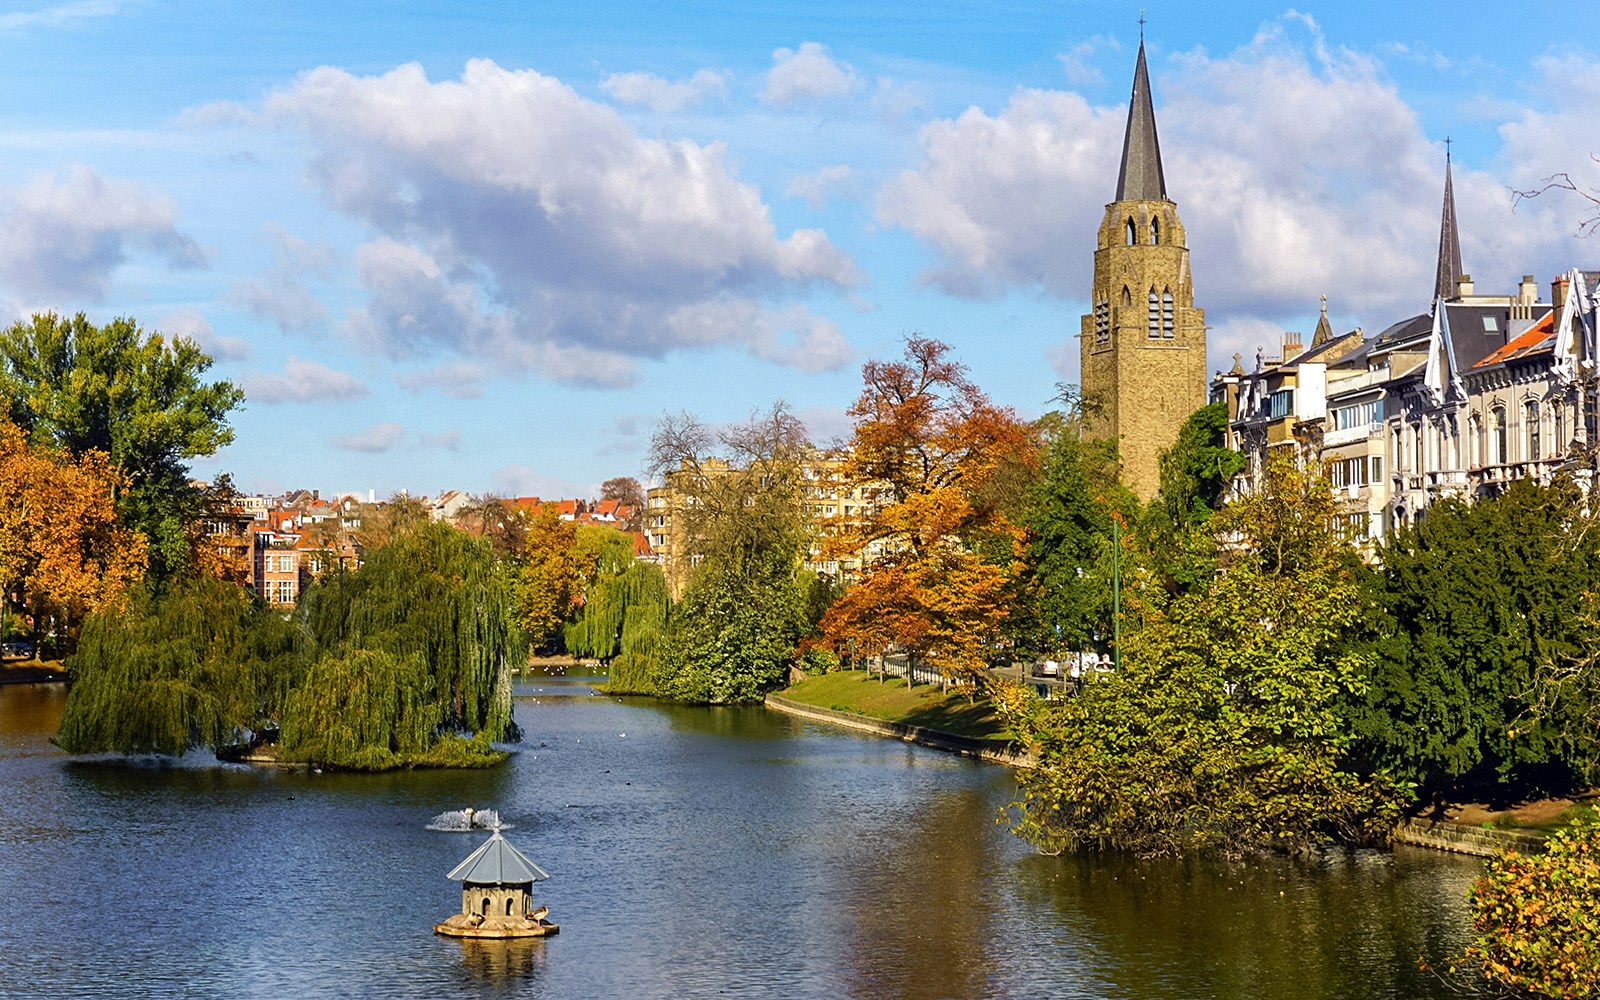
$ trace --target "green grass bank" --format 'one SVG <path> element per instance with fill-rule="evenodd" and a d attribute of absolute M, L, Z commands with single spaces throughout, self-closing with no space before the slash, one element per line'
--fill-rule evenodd
<path fill-rule="evenodd" d="M 1001 746 L 1009 745 L 1011 735 L 988 700 L 980 697 L 970 705 L 965 695 L 941 690 L 937 685 L 916 685 L 908 688 L 903 679 L 880 680 L 879 676 L 862 671 L 837 671 L 808 677 L 778 694 L 792 701 L 820 708 L 977 739 L 992 741 Z"/>

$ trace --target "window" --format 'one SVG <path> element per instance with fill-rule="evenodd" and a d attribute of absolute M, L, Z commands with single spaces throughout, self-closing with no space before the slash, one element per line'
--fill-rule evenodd
<path fill-rule="evenodd" d="M 1268 400 L 1268 415 L 1272 418 L 1278 418 L 1288 416 L 1293 410 L 1293 389 L 1282 389 L 1272 393 Z"/>
<path fill-rule="evenodd" d="M 1542 456 L 1540 448 L 1541 444 L 1540 425 L 1541 418 L 1539 402 L 1535 400 L 1529 400 L 1524 404 L 1525 416 L 1526 460 L 1532 462 L 1540 460 Z"/>
<path fill-rule="evenodd" d="M 1158 220 L 1154 217 L 1152 217 L 1149 224 L 1150 245 L 1155 245 L 1159 244 L 1159 229 Z"/>
<path fill-rule="evenodd" d="M 1136 244 L 1137 230 L 1133 219 L 1129 217 L 1126 223 L 1126 241 L 1127 245 L 1131 246 Z"/>
<path fill-rule="evenodd" d="M 1162 299 L 1162 336 L 1167 339 L 1174 338 L 1174 306 L 1173 297 L 1169 289 L 1163 292 Z"/>
<path fill-rule="evenodd" d="M 1497 406 L 1492 409 L 1490 416 L 1488 464 L 1494 465 L 1503 464 L 1507 461 L 1507 447 L 1508 443 L 1507 430 L 1506 411 L 1503 406 Z"/>
<path fill-rule="evenodd" d="M 1335 430 L 1345 430 L 1363 427 L 1383 421 L 1382 400 L 1371 400 L 1364 402 L 1338 407 L 1333 410 L 1333 425 Z"/>
<path fill-rule="evenodd" d="M 1369 468 L 1365 457 L 1355 457 L 1328 462 L 1328 478 L 1331 485 L 1337 488 L 1369 485 L 1367 474 Z"/>
<path fill-rule="evenodd" d="M 1371 469 L 1369 482 L 1376 483 L 1382 480 L 1382 456 L 1371 456 L 1370 461 Z"/>
<path fill-rule="evenodd" d="M 1149 338 L 1158 338 L 1161 332 L 1160 311 L 1160 301 L 1156 291 L 1153 287 L 1148 294 L 1147 330 Z"/>
<path fill-rule="evenodd" d="M 1484 464 L 1483 455 L 1483 438 L 1481 422 L 1475 413 L 1468 418 L 1468 444 L 1469 464 L 1475 467 L 1480 467 Z"/>
<path fill-rule="evenodd" d="M 1103 301 L 1095 304 L 1094 311 L 1095 343 L 1100 344 L 1108 343 L 1110 339 L 1110 306 L 1109 301 Z"/>

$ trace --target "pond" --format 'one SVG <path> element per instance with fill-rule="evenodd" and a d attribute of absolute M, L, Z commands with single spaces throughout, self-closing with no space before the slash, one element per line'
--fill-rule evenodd
<path fill-rule="evenodd" d="M 1246 864 L 1037 857 L 995 820 L 1015 788 L 1006 768 L 799 721 L 758 708 L 685 708 L 597 695 L 582 677 L 519 684 L 516 714 L 528 736 L 510 762 L 492 770 L 355 775 L 254 769 L 195 754 L 176 762 L 69 759 L 49 743 L 66 697 L 61 685 L 0 686 L 0 993 L 15 997 L 653 997 L 960 998 L 1041 996 L 1099 998 L 1409 998 L 1461 996 L 1417 961 L 1444 962 L 1467 944 L 1465 892 L 1481 866 L 1476 861 L 1411 848 L 1390 853 L 1330 851 L 1307 863 L 1273 859 Z M 534 890 L 563 930 L 552 939 L 466 943 L 433 935 L 431 925 L 459 908 L 460 887 L 443 876 L 486 836 L 426 830 L 434 815 L 468 806 L 498 810 L 508 839 L 553 876 Z"/>

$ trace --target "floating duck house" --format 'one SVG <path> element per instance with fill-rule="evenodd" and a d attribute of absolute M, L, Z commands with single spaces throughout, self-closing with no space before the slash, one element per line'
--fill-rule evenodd
<path fill-rule="evenodd" d="M 448 873 L 447 878 L 462 882 L 462 910 L 433 927 L 436 932 L 445 936 L 494 939 L 547 936 L 558 932 L 558 925 L 545 921 L 548 907 L 534 908 L 531 893 L 533 883 L 550 877 L 502 837 L 497 828 L 491 838 Z"/>

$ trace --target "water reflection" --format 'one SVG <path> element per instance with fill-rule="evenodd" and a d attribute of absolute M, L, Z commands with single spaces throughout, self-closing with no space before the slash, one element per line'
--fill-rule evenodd
<path fill-rule="evenodd" d="M 60 689 L 0 689 L 0 978 L 7 996 L 457 996 L 648 997 L 957 998 L 1060 996 L 1092 998 L 1439 998 L 1459 995 L 1415 970 L 1418 954 L 1437 964 L 1465 944 L 1464 892 L 1477 864 L 1428 852 L 1328 853 L 1309 866 L 1282 861 L 1229 868 L 1208 863 L 1038 858 L 993 822 L 1015 786 L 1005 769 L 749 709 L 690 709 L 587 695 L 517 700 L 527 742 L 502 768 L 365 775 L 260 770 L 195 756 L 175 763 L 70 761 L 47 742 L 61 707 Z M 424 830 L 430 818 L 465 805 L 495 809 L 516 828 L 509 837 L 552 875 L 541 896 L 563 932 L 549 941 L 465 942 L 435 937 L 431 925 L 458 907 L 460 887 L 445 877 L 487 834 Z M 86 872 L 98 911 L 109 918 L 84 920 Z"/>
<path fill-rule="evenodd" d="M 874 850 L 857 857 L 854 865 L 840 872 L 839 894 L 848 900 L 848 916 L 853 925 L 846 982 L 850 996 L 894 1000 L 932 1000 L 941 996 L 973 997 L 990 994 L 984 985 L 991 967 L 991 944 L 998 932 L 994 916 L 995 860 L 990 852 L 972 849 L 971 832 L 993 822 L 993 803 L 975 788 L 936 795 L 886 831 Z"/>
<path fill-rule="evenodd" d="M 459 939 L 462 966 L 466 979 L 498 985 L 514 984 L 518 981 L 534 979 L 544 968 L 546 962 L 545 943 L 544 939 L 523 939 L 491 940 Z"/>

